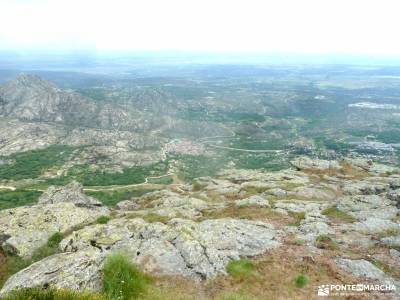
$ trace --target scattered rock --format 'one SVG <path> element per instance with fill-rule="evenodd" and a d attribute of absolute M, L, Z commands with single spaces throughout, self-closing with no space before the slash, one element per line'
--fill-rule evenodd
<path fill-rule="evenodd" d="M 80 207 L 98 207 L 103 206 L 101 202 L 93 198 L 88 196 L 83 193 L 83 187 L 79 182 L 73 181 L 67 185 L 63 187 L 59 187 L 51 186 L 43 193 L 39 199 L 38 204 L 45 204 L 64 203 L 69 202 L 74 204 Z"/>
<path fill-rule="evenodd" d="M 260 196 L 256 195 L 254 195 L 247 198 L 234 201 L 237 206 L 254 206 L 263 207 L 267 208 L 270 207 L 269 201 Z"/>
<path fill-rule="evenodd" d="M 118 203 L 117 202 L 116 208 L 123 211 L 132 211 L 137 210 L 141 207 L 140 206 L 135 200 L 125 200 Z"/>

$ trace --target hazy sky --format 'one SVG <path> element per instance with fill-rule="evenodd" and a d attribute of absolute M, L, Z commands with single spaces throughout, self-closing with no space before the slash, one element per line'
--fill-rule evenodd
<path fill-rule="evenodd" d="M 97 0 L 0 0 L 0 49 L 57 49 L 68 50 L 75 49 L 108 50 L 184 50 L 245 52 L 249 51 L 266 52 L 345 53 L 380 54 L 400 56 L 400 0 L 394 0 L 234 0 Z"/>

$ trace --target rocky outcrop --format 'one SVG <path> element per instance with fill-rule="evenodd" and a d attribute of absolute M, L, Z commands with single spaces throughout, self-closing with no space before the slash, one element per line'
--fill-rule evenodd
<path fill-rule="evenodd" d="M 67 186 L 60 188 L 50 187 L 43 195 L 40 199 L 38 204 L 33 206 L 27 206 L 4 210 L 0 211 L 0 245 L 6 252 L 23 257 L 29 257 L 36 249 L 45 244 L 50 236 L 57 232 L 65 232 L 79 226 L 93 222 L 98 217 L 102 215 L 107 215 L 111 212 L 95 199 L 88 197 L 81 193 L 83 187 L 79 184 L 75 182 Z"/>
<path fill-rule="evenodd" d="M 88 251 L 83 252 L 55 254 L 31 265 L 27 268 L 9 278 L 0 292 L 0 297 L 13 290 L 18 289 L 36 287 L 47 288 L 50 286 L 63 289 L 82 290 L 95 290 L 97 291 L 101 289 L 101 268 L 104 261 L 104 257 L 98 249 L 88 249 Z"/>
<path fill-rule="evenodd" d="M 332 161 L 319 159 L 312 159 L 306 156 L 296 158 L 290 162 L 293 166 L 299 170 L 316 170 L 341 169 L 341 168 L 340 164 L 336 161 Z"/>
<path fill-rule="evenodd" d="M 352 253 L 360 249 L 357 260 L 339 258 L 335 261 L 339 267 L 354 275 L 368 280 L 399 285 L 396 279 L 377 268 L 367 260 L 371 258 L 389 266 L 397 266 L 400 228 L 398 203 L 400 187 L 400 178 L 395 174 L 377 174 L 360 167 L 355 171 L 347 166 L 337 172 L 303 172 L 292 169 L 275 172 L 248 170 L 226 170 L 214 178 L 206 177 L 196 179 L 196 184 L 174 184 L 169 187 L 118 203 L 112 219 L 106 224 L 91 224 L 98 216 L 110 213 L 98 201 L 83 194 L 81 184 L 74 182 L 64 188 L 52 187 L 40 198 L 39 204 L 0 212 L 0 242 L 5 250 L 27 257 L 31 251 L 46 242 L 50 234 L 57 231 L 72 231 L 60 244 L 60 253 L 45 259 L 16 274 L 7 281 L 3 293 L 14 288 L 51 285 L 64 288 L 99 290 L 102 264 L 107 255 L 121 251 L 144 271 L 153 274 L 180 276 L 196 280 L 209 279 L 226 272 L 226 266 L 231 260 L 268 254 L 268 250 L 281 246 L 326 256 L 332 263 L 338 252 Z M 309 164 L 332 169 L 329 164 L 324 166 L 320 161 Z M 71 230 L 75 224 L 87 224 L 80 229 Z M 366 255 L 372 249 L 378 251 L 371 256 Z"/>
<path fill-rule="evenodd" d="M 105 257 L 114 251 L 123 252 L 144 270 L 151 273 L 180 275 L 195 279 L 209 278 L 221 273 L 225 273 L 225 268 L 229 261 L 245 256 L 254 256 L 281 245 L 277 238 L 278 233 L 272 226 L 265 223 L 230 219 L 209 220 L 198 223 L 182 219 L 173 219 L 168 224 L 154 223 L 147 223 L 140 219 L 128 219 L 122 218 L 112 220 L 108 224 L 89 226 L 75 232 L 63 240 L 59 247 L 68 252 L 54 255 L 32 265 L 9 278 L 0 293 L 1 296 L 14 289 L 38 286 L 44 287 L 53 286 L 60 288 L 99 290 L 101 286 L 101 268 Z"/>
<path fill-rule="evenodd" d="M 198 223 L 189 220 L 179 219 L 173 219 L 168 224 L 156 223 L 147 223 L 140 219 L 128 219 L 122 218 L 111 220 L 107 225 L 100 225 L 90 226 L 74 233 L 63 240 L 59 247 L 64 251 L 85 251 L 94 247 L 104 252 L 117 250 L 127 252 L 134 262 L 140 265 L 144 270 L 154 273 L 181 275 L 193 278 L 205 278 L 212 277 L 221 272 L 224 273 L 226 264 L 233 259 L 238 259 L 242 256 L 253 256 L 264 252 L 269 249 L 276 247 L 280 244 L 277 238 L 278 232 L 269 224 L 244 220 L 225 219 L 209 220 Z"/>
<path fill-rule="evenodd" d="M 135 120 L 140 116 L 139 112 L 116 104 L 100 103 L 76 93 L 58 88 L 53 84 L 35 75 L 25 74 L 21 74 L 12 81 L 0 87 L 0 94 L 3 100 L 0 104 L 0 115 L 25 121 L 36 122 L 51 122 L 70 126 L 95 128 L 114 129 L 137 129 L 142 125 Z"/>
<path fill-rule="evenodd" d="M 235 202 L 236 205 L 239 206 L 247 206 L 266 207 L 270 207 L 269 201 L 266 199 L 262 197 L 257 195 L 253 195 L 248 198 L 237 200 Z"/>
<path fill-rule="evenodd" d="M 73 181 L 66 186 L 60 187 L 52 186 L 47 189 L 40 197 L 37 204 L 44 204 L 67 203 L 72 203 L 78 207 L 98 207 L 102 206 L 102 203 L 94 198 L 88 196 L 83 193 L 83 185 L 75 181 Z"/>
<path fill-rule="evenodd" d="M 336 262 L 339 267 L 356 276 L 361 278 L 368 279 L 375 281 L 379 284 L 384 285 L 390 285 L 395 287 L 393 293 L 398 296 L 400 296 L 400 281 L 396 280 L 385 274 L 385 273 L 370 262 L 365 260 L 355 260 L 339 258 L 340 259 L 336 259 Z"/>
<path fill-rule="evenodd" d="M 118 204 L 118 208 L 124 211 L 131 210 L 138 210 L 140 207 L 145 209 L 144 213 L 151 213 L 171 218 L 178 217 L 195 218 L 201 216 L 201 212 L 210 206 L 204 201 L 193 197 L 184 196 L 169 190 L 162 190 L 149 193 L 140 198 L 124 201 Z"/>
<path fill-rule="evenodd" d="M 91 209 L 83 207 L 78 207 L 71 203 L 55 203 L 57 204 L 37 205 L 29 207 L 22 207 L 0 211 L 0 237 L 1 247 L 7 252 L 23 257 L 29 257 L 36 249 L 45 244 L 50 236 L 57 232 L 64 232 L 74 228 L 74 227 L 95 221 L 97 217 L 108 213 L 107 208 Z"/>

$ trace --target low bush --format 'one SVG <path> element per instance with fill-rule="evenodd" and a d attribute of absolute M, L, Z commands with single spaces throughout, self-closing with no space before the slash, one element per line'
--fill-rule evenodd
<path fill-rule="evenodd" d="M 322 211 L 322 214 L 328 217 L 333 221 L 351 223 L 356 221 L 356 219 L 350 215 L 337 209 L 337 207 L 335 206 L 333 206 Z"/>
<path fill-rule="evenodd" d="M 109 216 L 101 216 L 97 218 L 96 223 L 100 224 L 104 224 L 108 223 L 111 219 L 111 217 Z"/>
<path fill-rule="evenodd" d="M 139 299 L 140 296 L 146 293 L 147 286 L 150 280 L 148 276 L 139 271 L 130 261 L 130 260 L 121 254 L 113 254 L 107 258 L 103 270 L 103 293 L 107 299 L 112 300 L 118 299 L 123 300 L 128 300 Z"/>
<path fill-rule="evenodd" d="M 298 288 L 301 288 L 305 286 L 309 281 L 308 277 L 306 275 L 302 274 L 298 275 L 295 279 L 295 283 Z"/>
<path fill-rule="evenodd" d="M 50 236 L 47 242 L 47 246 L 52 248 L 57 247 L 64 237 L 64 236 L 61 232 L 57 232 Z"/>
<path fill-rule="evenodd" d="M 247 277 L 253 274 L 255 270 L 255 268 L 252 262 L 248 260 L 244 259 L 239 259 L 241 260 L 232 261 L 228 264 L 227 268 L 227 272 L 233 277 L 239 279 Z"/>

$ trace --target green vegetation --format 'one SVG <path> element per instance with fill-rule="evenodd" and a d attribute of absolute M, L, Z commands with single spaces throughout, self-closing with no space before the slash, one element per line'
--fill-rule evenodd
<path fill-rule="evenodd" d="M 32 204 L 37 202 L 38 199 L 41 194 L 39 191 L 23 190 L 7 191 L 9 190 L 5 191 L 0 191 L 0 210 L 5 209 Z"/>
<path fill-rule="evenodd" d="M 338 210 L 339 209 L 335 206 L 331 207 L 330 207 L 322 211 L 322 214 L 330 218 L 332 221 L 343 222 L 351 223 L 356 221 L 356 219 L 350 215 L 342 211 Z"/>
<path fill-rule="evenodd" d="M 195 179 L 192 183 L 192 190 L 195 191 L 199 191 L 203 189 L 203 185 L 199 182 L 196 180 Z"/>
<path fill-rule="evenodd" d="M 101 216 L 97 218 L 96 223 L 99 224 L 107 224 L 111 219 L 111 217 L 109 216 Z"/>
<path fill-rule="evenodd" d="M 348 144 L 343 142 L 338 142 L 340 141 L 324 136 L 319 136 L 315 137 L 315 135 L 313 138 L 318 149 L 323 149 L 325 148 L 329 150 L 333 150 L 338 153 L 344 155 L 346 155 L 352 148 L 352 146 Z"/>
<path fill-rule="evenodd" d="M 141 214 L 136 213 L 132 213 L 127 216 L 130 218 L 141 218 L 147 222 L 150 223 L 160 222 L 163 223 L 167 223 L 170 219 L 169 217 L 160 215 L 155 213 Z"/>
<path fill-rule="evenodd" d="M 59 243 L 63 240 L 64 236 L 61 232 L 57 232 L 50 236 L 47 242 L 47 246 L 51 248 L 53 248 L 58 247 Z"/>
<path fill-rule="evenodd" d="M 178 118 L 179 117 L 183 119 L 192 121 L 194 120 L 203 121 L 222 122 L 220 123 L 229 122 L 261 122 L 265 120 L 264 116 L 256 113 L 251 112 L 235 111 L 218 111 L 214 112 L 203 109 L 193 110 L 183 111 L 178 114 Z"/>
<path fill-rule="evenodd" d="M 218 157 L 197 156 L 185 155 L 179 155 L 172 157 L 176 160 L 180 162 L 180 166 L 178 175 L 180 179 L 187 181 L 191 181 L 196 178 L 206 176 L 213 176 L 224 167 L 225 167 L 228 162 L 228 158 Z"/>
<path fill-rule="evenodd" d="M 120 254 L 114 254 L 108 257 L 103 268 L 103 292 L 107 299 L 114 300 L 114 299 L 127 300 L 139 299 L 141 295 L 145 294 L 148 285 L 150 281 L 150 278 L 142 273 L 124 256 Z"/>
<path fill-rule="evenodd" d="M 3 300 L 106 300 L 100 295 L 94 294 L 86 292 L 80 292 L 69 290 L 60 290 L 51 288 L 47 289 L 33 288 L 35 289 L 24 289 L 15 291 L 4 297 Z"/>
<path fill-rule="evenodd" d="M 319 235 L 316 239 L 316 244 L 317 248 L 330 250 L 334 250 L 338 249 L 338 245 L 337 244 L 332 238 L 327 235 Z"/>
<path fill-rule="evenodd" d="M 101 201 L 104 205 L 110 206 L 114 206 L 115 205 L 119 202 L 125 200 L 127 200 L 134 197 L 139 197 L 149 192 L 151 192 L 155 190 L 153 189 L 117 189 L 119 190 L 107 191 L 85 191 L 85 194 L 96 198 Z"/>
<path fill-rule="evenodd" d="M 154 178 L 148 178 L 148 183 L 158 184 L 165 185 L 171 184 L 173 183 L 173 179 L 172 176 L 162 176 L 164 177 Z"/>
<path fill-rule="evenodd" d="M 228 266 L 227 267 L 227 272 L 233 277 L 237 279 L 245 278 L 253 274 L 255 270 L 255 268 L 252 262 L 248 260 L 244 259 L 243 259 L 238 260 L 229 262 Z"/>
<path fill-rule="evenodd" d="M 300 226 L 301 221 L 305 219 L 305 212 L 289 212 L 289 214 L 294 220 L 288 225 L 291 226 Z"/>
<path fill-rule="evenodd" d="M 308 284 L 309 280 L 307 276 L 303 274 L 298 275 L 295 279 L 295 283 L 296 287 L 301 288 L 302 288 L 306 285 Z"/>
<path fill-rule="evenodd" d="M 157 163 L 152 165 L 128 168 L 126 168 L 121 172 L 112 173 L 98 170 L 94 171 L 90 170 L 89 166 L 83 165 L 75 166 L 68 170 L 68 174 L 60 178 L 51 179 L 47 181 L 48 184 L 61 185 L 67 184 L 74 179 L 86 186 L 97 186 L 120 185 L 125 185 L 143 183 L 147 177 L 164 175 L 167 171 L 167 164 L 161 163 Z"/>
<path fill-rule="evenodd" d="M 61 166 L 71 154 L 75 148 L 70 146 L 62 145 L 52 145 L 45 149 L 23 152 L 11 155 L 7 159 L 15 160 L 14 164 L 8 165 L 0 166 L 0 179 L 16 180 L 32 178 L 35 178 L 39 176 L 46 170 L 52 167 Z"/>

